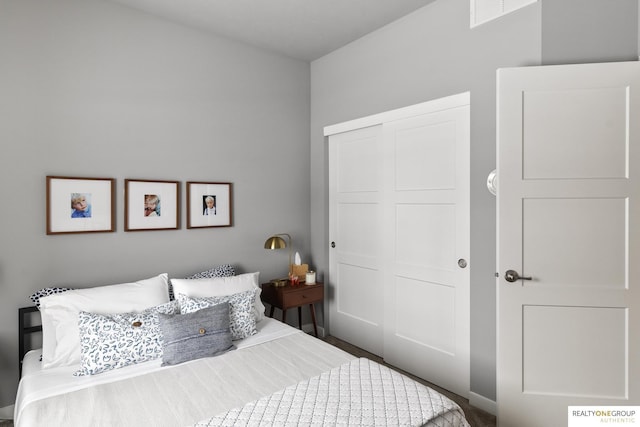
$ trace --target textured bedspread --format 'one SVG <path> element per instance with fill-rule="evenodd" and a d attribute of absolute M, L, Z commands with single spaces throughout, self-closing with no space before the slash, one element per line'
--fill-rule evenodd
<path fill-rule="evenodd" d="M 439 393 L 411 379 L 375 362 L 362 358 L 345 363 L 338 367 L 237 408 L 197 423 L 194 427 L 231 426 L 326 426 L 428 426 L 449 427 L 468 426 L 463 413 L 456 403 Z"/>

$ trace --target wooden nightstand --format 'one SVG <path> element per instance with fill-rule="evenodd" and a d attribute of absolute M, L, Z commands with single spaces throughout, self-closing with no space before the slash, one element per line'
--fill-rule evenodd
<path fill-rule="evenodd" d="M 301 310 L 302 306 L 309 305 L 310 312 L 312 318 L 315 336 L 318 336 L 314 304 L 324 300 L 324 287 L 322 283 L 317 283 L 310 285 L 302 284 L 295 286 L 286 285 L 277 287 L 270 283 L 261 284 L 262 288 L 261 298 L 263 302 L 270 305 L 270 312 L 269 317 L 273 317 L 274 310 L 277 306 L 282 312 L 282 321 L 286 323 L 286 313 L 289 308 L 298 308 L 299 329 L 302 329 Z"/>

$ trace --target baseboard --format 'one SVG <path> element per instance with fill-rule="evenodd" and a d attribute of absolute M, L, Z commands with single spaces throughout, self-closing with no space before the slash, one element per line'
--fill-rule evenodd
<path fill-rule="evenodd" d="M 493 415 L 497 415 L 497 403 L 485 397 L 470 391 L 469 396 L 469 401 L 470 405 L 483 410 Z"/>
<path fill-rule="evenodd" d="M 0 409 L 0 420 L 11 420 L 13 419 L 14 411 L 14 405 L 13 405 L 1 408 Z"/>

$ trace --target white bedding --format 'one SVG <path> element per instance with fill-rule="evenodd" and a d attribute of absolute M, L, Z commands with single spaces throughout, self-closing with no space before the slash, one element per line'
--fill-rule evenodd
<path fill-rule="evenodd" d="M 20 409 L 32 401 L 97 385 L 129 378 L 167 368 L 162 368 L 160 359 L 133 365 L 92 376 L 83 376 L 77 377 L 72 374 L 79 369 L 79 364 L 75 365 L 43 370 L 40 359 L 43 352 L 39 349 L 30 351 L 24 356 L 22 370 L 22 380 L 19 386 L 16 400 L 14 420 L 17 422 Z M 299 331 L 273 319 L 265 319 L 257 324 L 259 333 L 234 343 L 238 349 L 246 348 L 299 332 Z"/>
<path fill-rule="evenodd" d="M 259 323 L 259 334 L 235 343 L 238 349 L 217 357 L 201 359 L 170 367 L 160 367 L 160 360 L 146 362 L 90 377 L 76 377 L 72 375 L 80 366 L 72 366 L 41 370 L 37 361 L 39 354 L 31 351 L 23 368 L 23 376 L 19 386 L 15 408 L 14 421 L 16 427 L 42 426 L 45 419 L 47 426 L 166 426 L 189 425 L 217 413 L 228 410 L 334 367 L 354 357 L 300 331 L 273 319 L 268 318 Z"/>
<path fill-rule="evenodd" d="M 160 360 L 147 362 L 88 377 L 73 377 L 79 365 L 41 370 L 40 352 L 32 351 L 25 358 L 22 378 L 18 389 L 14 419 L 15 427 L 49 426 L 186 426 L 245 405 L 354 360 L 354 356 L 278 321 L 267 318 L 258 323 L 258 334 L 234 343 L 237 349 L 216 357 L 200 359 L 174 366 L 160 367 Z"/>

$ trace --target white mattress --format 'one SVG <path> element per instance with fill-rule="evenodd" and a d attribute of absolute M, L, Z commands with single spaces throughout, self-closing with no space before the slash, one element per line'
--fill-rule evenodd
<path fill-rule="evenodd" d="M 89 377 L 73 377 L 79 365 L 42 370 L 39 363 L 40 352 L 32 351 L 27 354 L 23 366 L 23 373 L 16 400 L 14 419 L 16 427 L 40 426 L 45 419 L 48 426 L 67 425 L 80 426 L 145 425 L 164 426 L 189 425 L 216 414 L 237 407 L 335 367 L 355 357 L 274 319 L 266 318 L 258 324 L 258 334 L 235 343 L 238 349 L 217 357 L 201 359 L 170 367 L 160 367 L 160 359 Z"/>

